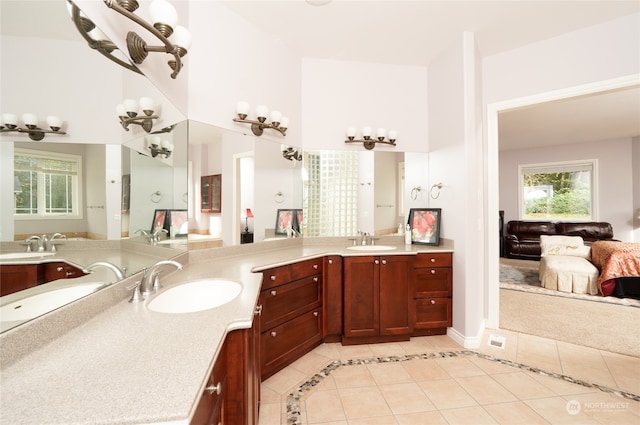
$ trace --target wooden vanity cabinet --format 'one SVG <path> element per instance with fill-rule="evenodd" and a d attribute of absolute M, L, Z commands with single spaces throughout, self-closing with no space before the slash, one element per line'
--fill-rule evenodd
<path fill-rule="evenodd" d="M 60 261 L 34 264 L 6 264 L 0 265 L 0 296 L 6 295 L 55 280 L 79 277 L 86 275 L 83 271 L 65 262 Z"/>
<path fill-rule="evenodd" d="M 324 258 L 323 263 L 323 309 L 324 313 L 323 322 L 323 334 L 325 342 L 340 342 L 342 338 L 342 326 L 343 292 L 342 277 L 343 272 L 342 257 L 338 255 L 331 255 Z"/>
<path fill-rule="evenodd" d="M 415 305 L 414 328 L 413 336 L 426 335 L 435 335 L 446 334 L 447 327 L 452 326 L 452 253 L 423 253 L 417 255 L 414 261 L 414 268 L 412 276 L 414 280 L 413 287 L 413 297 Z"/>
<path fill-rule="evenodd" d="M 194 416 L 191 421 L 191 425 L 213 425 L 224 424 L 223 420 L 223 416 L 225 412 L 225 399 L 228 393 L 227 386 L 227 353 L 228 349 L 226 341 L 222 347 L 208 380 L 195 412 Z"/>
<path fill-rule="evenodd" d="M 344 288 L 343 301 L 343 344 L 370 343 L 409 340 L 412 329 L 412 317 L 414 305 L 409 276 L 412 256 L 397 255 L 395 256 L 361 256 L 347 257 L 343 259 L 344 275 L 343 284 Z"/>
<path fill-rule="evenodd" d="M 261 375 L 263 380 L 274 374 L 321 343 L 323 338 L 322 329 L 322 257 L 279 267 L 264 271 L 259 304 L 262 312 L 260 318 L 261 335 L 260 354 Z"/>

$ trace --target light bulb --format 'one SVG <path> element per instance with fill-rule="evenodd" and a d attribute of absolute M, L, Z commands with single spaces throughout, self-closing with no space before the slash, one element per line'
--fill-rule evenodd
<path fill-rule="evenodd" d="M 348 138 L 354 138 L 356 134 L 356 128 L 352 127 L 350 127 L 346 129 L 346 134 Z"/>
<path fill-rule="evenodd" d="M 270 117 L 272 123 L 280 123 L 282 116 L 281 112 L 276 110 L 275 110 L 271 112 Z"/>
<path fill-rule="evenodd" d="M 281 118 L 280 125 L 281 128 L 288 128 L 289 124 L 289 118 L 285 116 Z"/>
<path fill-rule="evenodd" d="M 136 100 L 132 99 L 125 99 L 123 103 L 125 110 L 129 115 L 133 112 L 134 116 L 137 115 L 138 109 L 138 103 Z"/>
<path fill-rule="evenodd" d="M 390 130 L 388 133 L 388 137 L 390 141 L 395 141 L 397 138 L 397 131 L 395 130 Z"/>
<path fill-rule="evenodd" d="M 249 112 L 249 106 L 248 102 L 244 101 L 240 101 L 237 103 L 236 110 L 237 114 L 241 114 L 246 116 Z"/>
<path fill-rule="evenodd" d="M 2 120 L 4 125 L 16 127 L 18 123 L 18 118 L 16 114 L 6 113 L 5 112 L 2 116 Z"/>
<path fill-rule="evenodd" d="M 372 130 L 371 127 L 363 127 L 362 130 L 362 136 L 366 138 L 366 137 L 370 137 L 371 135 Z"/>
<path fill-rule="evenodd" d="M 188 29 L 179 25 L 174 28 L 173 34 L 169 37 L 169 41 L 173 44 L 182 48 L 188 51 L 192 43 L 192 39 L 191 34 Z"/>
<path fill-rule="evenodd" d="M 59 117 L 55 116 L 48 116 L 46 119 L 47 123 L 51 129 L 60 129 L 62 125 L 62 121 Z"/>
<path fill-rule="evenodd" d="M 155 0 L 150 3 L 149 8 L 149 12 L 151 19 L 154 24 L 159 23 L 165 24 L 173 28 L 177 25 L 178 17 L 177 12 L 175 8 L 172 4 L 165 0 Z"/>
<path fill-rule="evenodd" d="M 126 112 L 125 108 L 123 104 L 118 104 L 116 107 L 116 111 L 118 116 L 120 117 L 128 115 L 126 113 Z"/>
<path fill-rule="evenodd" d="M 383 140 L 386 136 L 386 129 L 384 128 L 378 128 L 376 131 L 376 135 L 378 139 L 382 138 Z"/>
<path fill-rule="evenodd" d="M 26 113 L 22 115 L 22 120 L 26 126 L 37 126 L 38 122 L 38 119 L 36 115 L 31 113 Z"/>
<path fill-rule="evenodd" d="M 268 108 L 264 105 L 258 105 L 256 108 L 256 114 L 258 118 L 266 118 L 268 114 Z"/>

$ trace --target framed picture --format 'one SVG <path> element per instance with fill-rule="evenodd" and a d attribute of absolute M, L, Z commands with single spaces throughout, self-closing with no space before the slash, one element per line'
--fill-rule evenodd
<path fill-rule="evenodd" d="M 152 225 L 150 230 L 151 234 L 158 227 L 167 229 L 167 223 L 166 221 L 168 217 L 167 212 L 167 210 L 163 209 L 156 209 L 154 213 L 154 215 Z"/>
<path fill-rule="evenodd" d="M 180 210 L 168 210 L 169 217 L 168 217 L 167 221 L 169 225 L 169 229 L 167 229 L 170 237 L 188 237 L 188 215 L 186 209 L 182 209 Z"/>
<path fill-rule="evenodd" d="M 291 228 L 299 234 L 301 233 L 302 215 L 302 209 L 278 209 L 277 212 L 275 228 L 275 235 L 287 235 L 287 229 Z"/>
<path fill-rule="evenodd" d="M 411 229 L 411 235 L 412 243 L 416 244 L 435 245 L 439 245 L 441 218 L 441 208 L 411 208 L 410 210 L 408 223 Z"/>

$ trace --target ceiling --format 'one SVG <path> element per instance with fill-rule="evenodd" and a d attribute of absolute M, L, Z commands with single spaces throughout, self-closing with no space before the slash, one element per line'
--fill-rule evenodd
<path fill-rule="evenodd" d="M 436 57 L 459 41 L 464 31 L 474 32 L 479 53 L 484 57 L 628 15 L 640 12 L 640 1 L 632 1 L 426 1 L 422 0 L 396 1 L 334 0 L 317 7 L 304 0 L 274 1 L 268 0 L 246 1 L 235 0 L 222 2 L 253 25 L 279 39 L 294 52 L 304 57 L 417 66 L 428 66 Z M 500 150 L 609 139 L 640 135 L 640 88 L 551 102 L 501 113 L 499 119 Z M 1 0 L 2 12 L 0 26 L 2 34 L 26 35 L 82 41 L 71 22 L 63 0 L 23 1 Z M 20 16 L 29 16 L 29 19 L 15 19 Z"/>

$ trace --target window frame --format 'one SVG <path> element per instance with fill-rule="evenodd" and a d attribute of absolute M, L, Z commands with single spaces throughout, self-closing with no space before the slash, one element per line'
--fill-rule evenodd
<path fill-rule="evenodd" d="M 519 220 L 526 221 L 554 221 L 561 222 L 565 221 L 578 222 L 598 221 L 599 214 L 598 207 L 599 202 L 598 185 L 598 159 L 586 159 L 584 160 L 575 160 L 527 164 L 518 164 L 518 214 Z M 591 207 L 591 212 L 590 217 L 586 218 L 568 217 L 563 218 L 559 217 L 531 218 L 524 216 L 526 211 L 524 191 L 524 178 L 525 174 L 544 174 L 544 169 L 555 168 L 557 173 L 575 171 L 571 169 L 574 169 L 583 166 L 591 166 L 591 191 L 590 195 Z M 536 173 L 536 169 L 542 170 Z"/>
<path fill-rule="evenodd" d="M 20 221 L 43 220 L 80 220 L 84 219 L 83 208 L 84 179 L 83 168 L 83 155 L 19 148 L 14 148 L 14 157 L 18 155 L 44 159 L 61 160 L 70 161 L 75 163 L 77 168 L 75 178 L 72 182 L 73 191 L 72 204 L 73 213 L 69 214 L 65 213 L 45 213 L 46 204 L 44 172 L 40 170 L 36 171 L 38 176 L 38 214 L 16 214 L 16 209 L 14 204 L 13 213 L 14 220 Z M 14 174 L 16 170 L 14 162 Z"/>

